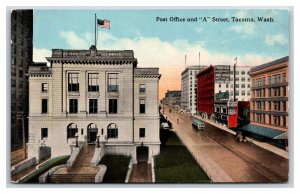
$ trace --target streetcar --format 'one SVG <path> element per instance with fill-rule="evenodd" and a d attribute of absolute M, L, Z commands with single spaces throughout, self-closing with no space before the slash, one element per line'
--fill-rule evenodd
<path fill-rule="evenodd" d="M 198 129 L 199 130 L 203 130 L 205 126 L 204 122 L 196 119 L 195 118 L 192 122 L 192 126 Z"/>

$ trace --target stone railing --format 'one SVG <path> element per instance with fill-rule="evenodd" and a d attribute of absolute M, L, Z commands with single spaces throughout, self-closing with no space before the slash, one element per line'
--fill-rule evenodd
<path fill-rule="evenodd" d="M 108 168 L 104 165 L 98 165 L 99 169 L 99 172 L 96 174 L 95 179 L 95 183 L 99 183 L 103 181 L 103 178 L 107 169 Z"/>
<path fill-rule="evenodd" d="M 130 178 L 131 173 L 133 164 L 133 158 L 131 158 L 130 162 L 129 162 L 127 174 L 126 176 L 125 183 L 128 183 Z"/>
<path fill-rule="evenodd" d="M 152 183 L 155 183 L 155 161 L 153 155 L 151 158 L 151 165 L 152 179 Z"/>
<path fill-rule="evenodd" d="M 35 157 L 28 159 L 19 163 L 11 168 L 11 175 L 15 175 L 16 173 L 21 172 L 21 171 L 26 169 L 36 164 L 37 164 L 37 162 Z"/>
<path fill-rule="evenodd" d="M 91 161 L 91 165 L 95 167 L 99 164 L 100 160 L 102 159 L 105 154 L 105 149 L 102 148 L 104 147 L 96 147 L 95 150 L 94 155 Z"/>
<path fill-rule="evenodd" d="M 67 167 L 71 167 L 75 161 L 79 153 L 81 148 L 83 147 L 81 146 L 77 147 L 73 147 L 71 155 L 68 161 L 67 160 L 67 165 L 66 165 Z"/>

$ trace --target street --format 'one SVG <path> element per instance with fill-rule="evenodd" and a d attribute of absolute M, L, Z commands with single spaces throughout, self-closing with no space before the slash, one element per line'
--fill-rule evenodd
<path fill-rule="evenodd" d="M 164 115 L 173 123 L 173 128 L 181 140 L 187 147 L 199 164 L 204 169 L 214 182 L 242 182 L 240 183 L 249 182 L 255 183 L 276 182 L 286 182 L 288 178 L 288 160 L 267 150 L 261 148 L 249 142 L 245 143 L 237 142 L 233 135 L 207 123 L 205 124 L 205 128 L 202 133 L 194 129 L 191 124 L 192 120 L 192 117 L 185 114 L 180 114 L 173 110 L 169 111 L 169 107 L 164 104 Z"/>

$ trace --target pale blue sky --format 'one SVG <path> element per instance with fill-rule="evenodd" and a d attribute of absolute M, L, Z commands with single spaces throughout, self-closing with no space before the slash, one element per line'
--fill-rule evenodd
<path fill-rule="evenodd" d="M 105 31 L 112 34 L 113 36 L 132 39 L 139 37 L 157 37 L 162 41 L 166 41 L 171 42 L 180 39 L 185 40 L 189 43 L 200 41 L 206 49 L 212 52 L 237 55 L 254 54 L 260 54 L 277 57 L 288 55 L 288 42 L 280 44 L 278 40 L 276 45 L 270 45 L 266 44 L 265 39 L 267 35 L 274 36 L 281 34 L 287 41 L 289 32 L 288 11 L 284 10 L 211 10 L 204 9 L 202 10 L 35 10 L 34 15 L 34 47 L 51 49 L 54 48 L 69 48 L 68 44 L 64 41 L 60 35 L 60 31 L 74 31 L 79 37 L 82 36 L 87 32 L 94 34 L 94 15 L 96 12 L 98 18 L 110 20 L 112 27 L 110 30 L 104 29 L 99 29 L 99 36 L 101 36 L 101 31 Z M 250 32 L 243 31 L 240 27 L 240 32 L 233 30 L 233 26 L 244 25 L 246 29 L 246 23 L 215 23 L 209 22 L 205 23 L 199 22 L 192 23 L 168 22 L 156 22 L 156 17 L 170 17 L 174 16 L 183 17 L 203 17 L 207 16 L 214 17 L 229 17 L 238 15 L 248 17 L 267 16 L 272 15 L 275 20 L 273 23 L 251 23 Z"/>
<path fill-rule="evenodd" d="M 187 65 L 199 65 L 199 51 L 201 55 L 201 65 L 220 64 L 227 64 L 232 65 L 236 56 L 238 60 L 238 65 L 256 66 L 289 55 L 289 10 L 280 10 L 262 9 L 258 10 L 244 9 L 234 9 L 230 10 L 220 9 L 174 10 L 170 9 L 160 10 L 143 10 L 139 9 L 135 10 L 114 9 L 108 10 L 40 10 L 34 10 L 34 51 L 34 61 L 45 61 L 45 57 L 51 55 L 51 49 L 55 48 L 68 49 L 88 49 L 94 42 L 94 32 L 95 12 L 98 19 L 106 19 L 111 21 L 111 29 L 99 28 L 97 49 L 106 49 L 133 50 L 139 67 L 159 67 L 162 76 L 160 83 L 160 98 L 167 89 L 172 90 L 181 90 L 181 73 Z M 155 17 L 168 18 L 173 17 L 198 18 L 198 22 L 157 22 Z M 229 22 L 200 22 L 199 17 L 212 17 L 229 18 Z M 256 22 L 252 23 L 238 22 L 231 22 L 231 17 L 254 18 Z M 257 17 L 270 17 L 274 18 L 274 22 L 257 23 Z M 185 55 L 187 55 L 187 63 L 185 66 Z"/>

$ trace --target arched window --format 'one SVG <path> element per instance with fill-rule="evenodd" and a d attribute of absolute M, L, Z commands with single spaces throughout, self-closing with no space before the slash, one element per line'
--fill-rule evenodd
<path fill-rule="evenodd" d="M 107 138 L 118 138 L 118 128 L 116 124 L 114 123 L 112 123 L 108 125 L 107 130 Z"/>
<path fill-rule="evenodd" d="M 67 130 L 67 138 L 75 138 L 75 135 L 78 131 L 77 125 L 73 123 L 72 123 L 68 125 Z"/>
<path fill-rule="evenodd" d="M 87 128 L 90 129 L 97 129 L 97 125 L 94 123 L 90 123 Z"/>

